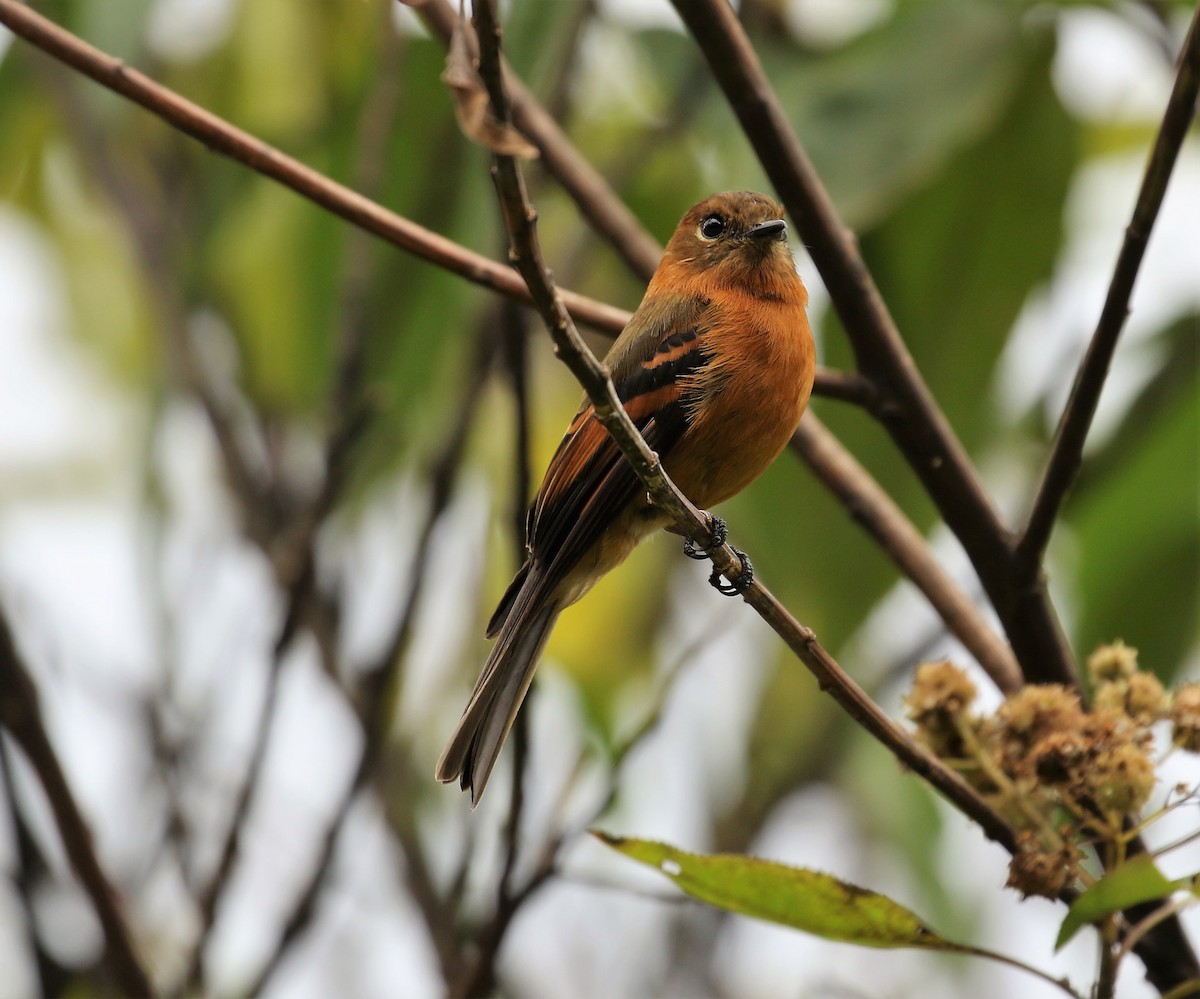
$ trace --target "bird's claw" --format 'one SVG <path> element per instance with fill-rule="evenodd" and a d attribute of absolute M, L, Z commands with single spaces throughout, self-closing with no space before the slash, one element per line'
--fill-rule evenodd
<path fill-rule="evenodd" d="M 726 542 L 728 535 L 728 527 L 722 518 L 715 516 L 711 516 L 711 543 L 701 549 L 691 537 L 685 538 L 683 549 L 685 556 L 697 560 L 706 560 L 711 553 Z"/>
<path fill-rule="evenodd" d="M 732 549 L 738 558 L 742 569 L 736 579 L 728 581 L 722 579 L 722 571 L 715 568 L 709 579 L 709 583 L 720 593 L 727 596 L 736 596 L 742 594 L 753 583 L 754 573 L 752 563 L 746 554 L 736 549 Z"/>

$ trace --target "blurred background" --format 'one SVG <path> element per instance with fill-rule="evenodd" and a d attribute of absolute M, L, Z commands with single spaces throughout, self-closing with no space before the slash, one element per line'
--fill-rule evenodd
<path fill-rule="evenodd" d="M 479 810 L 431 773 L 488 649 L 482 628 L 517 561 L 514 526 L 581 393 L 529 312 L 359 232 L 0 31 L 0 602 L 38 685 L 49 731 L 149 965 L 166 992 L 223 996 L 438 996 L 477 955 L 472 930 L 497 927 L 496 989 L 511 997 L 1059 995 L 1018 972 L 960 957 L 854 950 L 699 907 L 581 833 L 586 827 L 805 864 L 890 894 L 944 932 L 1090 983 L 1095 950 L 1088 933 L 1053 955 L 1060 906 L 1004 890 L 1007 857 L 850 723 L 748 607 L 717 596 L 672 538 L 647 544 L 559 623 L 531 699 L 528 772 L 512 885 L 535 884 L 500 924 L 494 912 L 507 843 L 511 749 Z M 1019 523 L 1101 305 L 1193 4 L 900 0 L 743 0 L 739 9 L 793 125 L 861 246 L 916 361 L 1004 514 Z M 34 8 L 223 118 L 409 218 L 498 261 L 506 249 L 484 152 L 461 135 L 441 74 L 446 50 L 411 9 L 379 0 L 115 0 L 101 4 L 55 0 Z M 1175 168 L 1082 470 L 1050 549 L 1050 589 L 1077 656 L 1121 637 L 1166 684 L 1200 673 L 1200 145 L 1193 130 Z M 509 62 L 660 242 L 694 201 L 717 189 L 771 189 L 721 95 L 666 0 L 519 0 L 502 6 Z M 943 656 L 970 664 L 931 609 L 792 453 L 721 512 L 768 587 L 894 715 L 917 662 Z M 100 927 L 68 868 L 37 778 L 6 740 L 0 812 L 0 998 L 102 995 Z M 526 164 L 547 260 L 562 285 L 631 310 L 644 287 L 536 161 Z M 983 600 L 968 562 L 883 430 L 857 407 L 818 398 L 813 408 L 914 520 L 970 595 Z M 811 261 L 795 246 L 824 365 L 849 369 L 852 358 Z M 1121 996 L 1154 995 L 1132 960 L 1121 979 Z M 1170 875 L 1196 869 L 1184 850 L 1164 866 Z M 1198 781 L 1173 757 L 1165 781 Z M 999 700 L 980 672 L 984 705 Z"/>

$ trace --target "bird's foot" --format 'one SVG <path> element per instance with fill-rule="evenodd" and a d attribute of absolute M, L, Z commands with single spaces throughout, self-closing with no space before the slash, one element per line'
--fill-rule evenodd
<path fill-rule="evenodd" d="M 725 543 L 728 536 L 728 527 L 722 518 L 711 515 L 711 543 L 705 547 L 699 547 L 691 537 L 685 538 L 683 549 L 685 556 L 695 560 L 704 560 L 708 558 L 711 552 Z"/>
<path fill-rule="evenodd" d="M 742 594 L 753 583 L 754 573 L 752 564 L 746 553 L 733 549 L 741 564 L 741 571 L 735 579 L 727 581 L 723 579 L 721 570 L 715 568 L 709 579 L 709 583 L 720 593 L 727 596 L 736 596 Z"/>

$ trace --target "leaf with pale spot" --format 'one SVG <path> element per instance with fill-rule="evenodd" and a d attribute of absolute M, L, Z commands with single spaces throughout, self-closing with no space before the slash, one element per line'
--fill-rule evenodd
<path fill-rule="evenodd" d="M 887 897 L 823 873 L 740 855 L 699 855 L 656 842 L 596 834 L 599 839 L 620 852 L 665 874 L 690 896 L 725 910 L 774 922 L 828 939 L 881 948 L 914 947 L 947 951 L 964 951 L 962 947 L 937 935 L 913 913 Z"/>

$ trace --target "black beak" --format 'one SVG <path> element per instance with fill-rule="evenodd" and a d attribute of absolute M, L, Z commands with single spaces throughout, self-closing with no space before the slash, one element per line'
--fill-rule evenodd
<path fill-rule="evenodd" d="M 782 219 L 775 219 L 756 224 L 748 229 L 745 234 L 747 238 L 760 239 L 776 238 L 782 241 L 786 239 L 787 231 L 786 221 Z"/>

